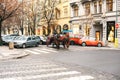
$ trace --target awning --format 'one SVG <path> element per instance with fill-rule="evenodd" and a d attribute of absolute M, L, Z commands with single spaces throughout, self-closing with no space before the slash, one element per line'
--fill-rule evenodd
<path fill-rule="evenodd" d="M 69 32 L 73 32 L 73 30 L 63 30 L 62 32 L 66 33 Z"/>

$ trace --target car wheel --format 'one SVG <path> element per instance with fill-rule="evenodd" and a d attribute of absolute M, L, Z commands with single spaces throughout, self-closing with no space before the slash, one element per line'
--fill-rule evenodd
<path fill-rule="evenodd" d="M 38 47 L 38 44 L 35 44 L 35 47 Z"/>
<path fill-rule="evenodd" d="M 55 47 L 55 43 L 52 43 L 52 47 Z"/>
<path fill-rule="evenodd" d="M 86 46 L 86 43 L 84 42 L 83 41 L 82 46 Z"/>
<path fill-rule="evenodd" d="M 41 40 L 39 44 L 42 45 L 43 43 Z"/>
<path fill-rule="evenodd" d="M 24 44 L 23 43 L 22 48 L 26 48 L 26 44 Z"/>
<path fill-rule="evenodd" d="M 72 45 L 75 45 L 75 42 L 74 41 L 70 41 L 71 46 Z"/>
<path fill-rule="evenodd" d="M 102 47 L 102 44 L 100 43 L 97 44 L 98 47 Z"/>

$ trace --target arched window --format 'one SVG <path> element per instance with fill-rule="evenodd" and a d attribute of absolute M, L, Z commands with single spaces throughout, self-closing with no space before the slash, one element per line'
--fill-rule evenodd
<path fill-rule="evenodd" d="M 56 29 L 57 33 L 61 33 L 61 26 L 59 24 Z"/>
<path fill-rule="evenodd" d="M 63 30 L 68 30 L 68 25 L 66 24 L 63 25 Z"/>
<path fill-rule="evenodd" d="M 44 26 L 42 27 L 43 31 L 43 35 L 46 35 L 46 27 Z"/>

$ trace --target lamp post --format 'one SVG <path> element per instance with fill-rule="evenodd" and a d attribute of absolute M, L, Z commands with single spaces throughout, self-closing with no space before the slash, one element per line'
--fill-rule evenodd
<path fill-rule="evenodd" d="M 117 0 L 116 1 L 116 17 L 115 30 L 115 42 L 114 47 L 117 48 L 118 47 L 118 43 L 117 32 L 118 22 L 118 18 L 117 20 L 118 16 L 118 13 L 117 15 L 118 11 L 118 7 Z"/>

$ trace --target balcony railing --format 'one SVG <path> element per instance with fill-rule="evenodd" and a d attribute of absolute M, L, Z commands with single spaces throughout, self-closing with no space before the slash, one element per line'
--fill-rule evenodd
<path fill-rule="evenodd" d="M 93 0 L 81 0 L 82 4 L 86 2 L 89 2 Z"/>

